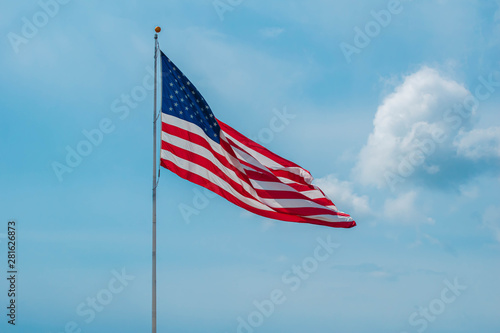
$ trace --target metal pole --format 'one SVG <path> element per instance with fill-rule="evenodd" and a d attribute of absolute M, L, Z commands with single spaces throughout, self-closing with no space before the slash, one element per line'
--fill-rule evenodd
<path fill-rule="evenodd" d="M 154 37 L 155 41 L 154 66 L 154 105 L 153 138 L 154 136 L 153 145 L 153 174 L 152 203 L 152 333 L 157 333 L 157 318 L 156 314 L 157 310 L 156 297 L 156 198 L 157 176 L 157 66 L 158 44 L 158 34 L 156 33 Z"/>

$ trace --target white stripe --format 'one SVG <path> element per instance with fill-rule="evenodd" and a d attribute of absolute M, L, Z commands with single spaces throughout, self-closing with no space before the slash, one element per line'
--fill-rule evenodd
<path fill-rule="evenodd" d="M 303 179 L 305 183 L 309 184 L 310 186 L 311 182 L 312 184 L 313 178 L 310 173 L 305 170 L 305 169 L 298 167 L 286 167 L 279 170 L 287 171 L 293 174 L 297 175 Z"/>
<path fill-rule="evenodd" d="M 232 144 L 228 142 L 228 143 L 232 148 L 235 153 L 237 158 L 247 163 L 264 172 L 270 172 L 268 168 L 260 163 L 259 161 L 252 156 L 245 152 L 241 150 L 240 150 L 238 146 L 230 145 Z M 246 168 L 249 170 L 256 171 L 251 169 L 250 169 Z"/>
<path fill-rule="evenodd" d="M 240 150 L 238 146 L 232 145 L 229 143 L 233 149 L 238 159 L 242 160 L 260 170 L 263 171 L 272 173 L 272 169 L 273 170 L 287 171 L 293 174 L 297 175 L 303 179 L 305 184 L 311 185 L 313 178 L 308 172 L 303 169 L 295 167 L 283 167 L 271 169 L 263 165 L 255 158 L 246 152 Z M 297 181 L 286 177 L 278 177 L 284 180 L 284 182 L 288 184 L 292 183 L 303 184 L 303 183 Z M 245 169 L 255 171 L 251 169 L 247 166 L 243 166 Z"/>
<path fill-rule="evenodd" d="M 227 183 L 211 172 L 199 165 L 181 158 L 167 151 L 162 150 L 161 155 L 162 159 L 170 161 L 181 168 L 189 171 L 200 176 L 209 182 L 218 186 L 228 192 L 237 199 L 257 209 L 278 213 L 276 211 L 256 200 L 245 197 L 235 190 Z M 331 222 L 339 222 L 352 221 L 352 218 L 347 218 L 342 216 L 330 215 L 313 215 L 309 216 L 303 215 L 298 215 L 305 218 L 322 221 Z"/>
<path fill-rule="evenodd" d="M 170 125 L 186 131 L 191 132 L 198 135 L 206 140 L 212 150 L 227 158 L 231 164 L 237 166 L 239 169 L 243 167 L 238 159 L 227 153 L 225 149 L 222 148 L 222 146 L 207 136 L 205 132 L 198 126 L 188 121 L 163 113 L 162 116 L 162 121 Z M 173 136 L 162 131 L 162 140 L 165 141 L 168 137 Z M 221 140 L 226 140 L 222 132 L 221 134 Z"/>
<path fill-rule="evenodd" d="M 311 199 L 322 199 L 326 197 L 319 191 L 315 190 L 310 190 L 308 191 L 301 191 L 300 193 L 306 196 Z"/>
<path fill-rule="evenodd" d="M 211 161 L 219 169 L 236 183 L 241 185 L 245 190 L 249 194 L 258 200 L 273 208 L 301 208 L 305 207 L 312 208 L 324 208 L 326 207 L 304 199 L 273 199 L 261 198 L 249 184 L 240 179 L 234 171 L 224 166 L 213 154 L 213 153 L 204 147 L 176 136 L 162 132 L 162 140 L 168 143 L 194 153 Z M 209 143 L 211 148 L 225 158 L 231 158 L 230 163 L 234 165 L 235 163 L 234 157 L 230 156 L 222 147 L 206 136 L 205 132 L 195 125 L 179 118 L 167 115 L 165 116 L 176 119 L 164 119 L 167 121 L 177 120 L 175 125 L 186 127 L 188 128 L 185 130 L 191 130 L 195 131 Z M 285 191 L 293 191 L 297 193 L 301 193 L 290 187 Z M 240 164 L 240 171 L 245 172 Z M 253 158 L 247 155 L 248 160 Z M 283 180 L 289 181 L 285 177 Z M 235 167 L 239 168 L 236 164 Z"/>
<path fill-rule="evenodd" d="M 316 190 L 299 191 L 285 184 L 278 182 L 274 182 L 255 180 L 251 179 L 252 186 L 257 189 L 261 190 L 276 191 L 291 191 L 299 193 L 311 199 L 322 199 L 326 198 L 320 191 Z"/>
<path fill-rule="evenodd" d="M 212 149 L 216 152 L 230 160 L 231 164 L 240 166 L 239 161 L 225 151 L 220 144 L 218 144 L 207 136 L 205 132 L 200 127 L 195 124 L 173 116 L 163 113 L 162 116 L 162 121 L 171 125 L 187 131 L 192 132 L 206 139 Z M 231 146 L 237 157 L 263 171 L 271 172 L 255 158 L 251 155 L 235 146 Z M 286 170 L 296 174 L 297 167 L 285 168 L 279 164 L 279 170 Z M 277 177 L 285 183 L 288 184 L 297 182 L 284 177 Z M 167 141 L 170 135 L 162 132 L 162 140 Z M 249 149 L 251 151 L 263 156 L 253 150 Z M 240 167 L 248 169 L 245 165 Z M 224 137 L 220 138 L 224 140 Z M 247 148 L 249 147 L 243 146 Z M 303 176 L 303 174 L 299 176 Z"/>
<path fill-rule="evenodd" d="M 230 138 L 233 142 L 237 144 L 237 148 L 243 149 L 247 154 L 251 156 L 255 159 L 260 163 L 266 167 L 273 170 L 280 170 L 287 171 L 291 173 L 299 176 L 304 179 L 305 183 L 309 184 L 313 181 L 313 177 L 303 168 L 294 166 L 290 167 L 285 167 L 278 162 L 260 153 L 245 145 L 241 142 L 235 139 L 235 138 L 224 132 L 226 137 Z"/>
<path fill-rule="evenodd" d="M 216 159 L 210 151 L 203 147 L 177 137 L 165 134 L 165 141 L 175 146 L 177 146 L 183 149 L 188 150 L 195 154 L 209 159 L 219 169 L 232 180 L 243 187 L 245 191 L 257 200 L 272 208 L 316 208 L 329 209 L 324 206 L 305 199 L 287 199 L 273 198 L 275 199 L 262 198 L 256 193 L 255 189 L 245 182 L 240 179 L 233 170 L 226 168 L 221 162 Z M 184 159 L 166 150 L 162 150 L 161 154 L 163 159 L 164 153 L 175 155 L 177 158 L 188 161 Z M 207 169 L 202 168 L 213 175 L 216 175 Z M 236 191 L 229 183 L 227 186 Z M 193 162 L 189 162 L 195 165 L 200 165 Z M 220 179 L 226 183 L 227 182 L 216 176 Z M 204 176 L 201 173 L 200 176 Z"/>
<path fill-rule="evenodd" d="M 191 152 L 197 155 L 205 158 L 209 160 L 219 169 L 225 174 L 232 180 L 236 183 L 241 185 L 245 190 L 249 194 L 256 198 L 259 198 L 255 190 L 251 185 L 239 178 L 235 171 L 226 167 L 216 158 L 212 152 L 204 147 L 176 136 L 162 133 L 162 140 L 170 144 Z M 222 158 L 228 159 L 228 155 L 226 151 L 219 146 L 220 154 Z M 234 167 L 239 169 L 244 175 L 245 173 L 240 164 L 236 165 L 233 162 L 229 161 Z"/>
<path fill-rule="evenodd" d="M 289 184 L 298 183 L 294 181 L 284 177 L 277 177 L 280 181 L 286 184 Z"/>
<path fill-rule="evenodd" d="M 328 215 L 310 215 L 312 216 L 307 216 L 308 219 L 312 219 L 322 221 L 331 222 L 335 223 L 336 222 L 350 222 L 355 220 L 351 217 Z"/>
<path fill-rule="evenodd" d="M 224 133 L 226 137 L 231 139 L 239 148 L 243 150 L 254 158 L 260 163 L 266 167 L 268 168 L 275 169 L 282 169 L 285 167 L 283 166 L 277 162 L 261 154 L 247 146 L 235 139 L 227 133 L 224 132 Z"/>
<path fill-rule="evenodd" d="M 227 168 L 218 161 L 210 150 L 186 140 L 166 133 L 162 133 L 162 140 L 206 158 L 213 162 L 223 172 L 234 181 L 242 186 L 255 199 L 250 199 L 243 196 L 229 184 L 210 171 L 197 164 L 181 158 L 167 151 L 161 150 L 162 158 L 169 160 L 180 167 L 188 170 L 201 176 L 229 192 L 240 200 L 258 209 L 263 209 L 269 211 L 274 211 L 269 207 L 278 208 L 306 208 L 304 207 L 330 209 L 334 212 L 338 211 L 335 206 L 324 206 L 305 199 L 264 199 L 259 197 L 253 188 L 239 178 L 233 170 Z M 227 159 L 230 159 L 230 163 L 246 174 L 243 169 L 249 169 L 245 166 L 241 165 L 237 159 L 230 155 L 218 144 L 207 136 L 203 130 L 198 126 L 192 123 L 170 115 L 162 114 L 162 121 L 179 128 L 196 134 L 204 138 L 213 150 Z M 300 193 L 312 199 L 317 198 L 324 198 L 319 191 L 307 191 L 301 192 L 285 185 L 288 183 L 297 183 L 285 177 L 278 177 L 284 184 L 268 182 L 257 181 L 250 178 L 253 187 L 265 189 L 269 189 L 269 185 L 273 184 L 282 190 Z M 232 146 L 235 153 L 248 163 L 269 174 L 269 171 L 257 159 L 234 146 Z M 276 163 L 270 163 L 270 159 L 245 146 L 240 143 L 243 147 L 260 158 L 280 169 L 287 170 L 294 173 L 301 172 L 301 168 L 286 168 Z M 182 166 L 181 162 L 184 164 L 188 163 L 196 167 L 197 172 Z M 331 221 L 331 218 L 317 217 L 309 216 L 308 218 Z M 223 131 L 221 140 L 225 139 Z M 256 184 L 261 184 L 267 186 L 260 186 Z M 280 190 L 275 187 L 273 190 Z M 306 217 L 308 215 L 300 215 Z"/>
<path fill-rule="evenodd" d="M 285 208 L 283 209 L 290 208 L 318 208 L 327 210 L 331 210 L 323 205 L 310 201 L 306 199 L 296 199 L 276 198 L 272 199 L 262 198 L 259 200 L 274 208 Z M 331 213 L 336 213 L 333 209 Z"/>
<path fill-rule="evenodd" d="M 192 133 L 196 134 L 206 139 L 212 149 L 218 153 L 223 155 L 223 150 L 220 144 L 209 138 L 203 130 L 198 126 L 193 123 L 184 120 L 164 113 L 162 113 L 162 122 L 163 122 L 169 125 L 174 126 Z M 166 132 L 162 132 L 162 140 L 165 133 Z"/>
<path fill-rule="evenodd" d="M 289 186 L 282 183 L 276 182 L 265 181 L 255 180 L 252 179 L 251 181 L 254 188 L 262 190 L 277 191 L 294 191 L 299 193 L 303 193 L 304 192 L 299 192 Z"/>
<path fill-rule="evenodd" d="M 248 198 L 243 196 L 226 182 L 219 177 L 200 165 L 189 161 L 175 155 L 168 151 L 162 150 L 161 153 L 161 158 L 172 162 L 177 166 L 190 172 L 198 175 L 205 179 L 209 182 L 223 189 L 236 198 L 241 201 L 255 208 L 268 211 L 274 211 L 274 210 L 262 203 L 255 199 Z"/>

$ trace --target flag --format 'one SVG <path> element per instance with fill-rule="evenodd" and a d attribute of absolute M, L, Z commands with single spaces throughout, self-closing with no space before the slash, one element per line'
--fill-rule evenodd
<path fill-rule="evenodd" d="M 316 186 L 312 184 L 313 178 L 307 170 L 273 153 L 240 133 L 215 117 L 207 103 L 197 89 L 161 50 L 162 87 L 161 118 L 162 123 L 161 140 L 161 165 L 183 178 L 208 189 L 248 211 L 265 217 L 279 220 L 345 228 L 349 228 L 357 225 L 352 217 L 338 210 L 329 198 Z"/>

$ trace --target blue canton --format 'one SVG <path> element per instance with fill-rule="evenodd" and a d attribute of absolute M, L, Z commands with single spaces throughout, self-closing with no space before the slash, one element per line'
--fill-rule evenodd
<path fill-rule="evenodd" d="M 220 128 L 215 117 L 207 103 L 193 84 L 188 79 L 162 51 L 161 56 L 162 82 L 162 112 L 174 116 L 192 123 L 196 125 L 202 129 L 208 137 L 218 143 L 220 143 Z"/>

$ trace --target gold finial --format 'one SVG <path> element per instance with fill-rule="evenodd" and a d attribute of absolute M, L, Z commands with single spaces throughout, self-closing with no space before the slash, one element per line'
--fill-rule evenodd
<path fill-rule="evenodd" d="M 158 26 L 156 27 L 155 28 L 155 32 L 157 33 L 161 32 L 161 28 Z"/>

